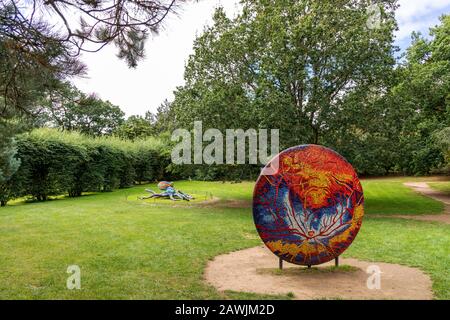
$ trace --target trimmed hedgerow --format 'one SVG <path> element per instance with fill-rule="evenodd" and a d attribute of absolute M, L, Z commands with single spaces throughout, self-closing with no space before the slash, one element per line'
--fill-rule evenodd
<path fill-rule="evenodd" d="M 120 188 L 126 188 L 138 183 L 153 181 L 163 177 L 170 159 L 164 147 L 165 143 L 155 138 L 140 140 L 134 142 L 113 137 L 104 137 L 92 138 L 76 132 L 61 131 L 53 129 L 44 128 L 35 130 L 17 137 L 17 153 L 16 158 L 20 160 L 20 167 L 12 177 L 8 192 L 15 197 L 30 196 L 39 201 L 45 201 L 51 196 L 66 194 L 72 197 L 81 196 L 83 192 L 105 192 Z"/>

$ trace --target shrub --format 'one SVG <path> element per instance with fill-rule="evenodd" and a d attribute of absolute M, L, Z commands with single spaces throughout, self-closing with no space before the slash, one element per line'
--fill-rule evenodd
<path fill-rule="evenodd" d="M 9 181 L 8 185 L 2 183 L 1 190 L 3 197 L 13 197 L 30 196 L 39 201 L 46 201 L 50 196 L 67 194 L 71 197 L 81 196 L 83 192 L 111 191 L 117 188 L 126 188 L 132 186 L 136 181 L 140 183 L 160 179 L 165 175 L 165 168 L 170 162 L 169 154 L 164 151 L 164 143 L 155 138 L 140 140 L 133 142 L 114 137 L 104 137 L 92 138 L 76 132 L 69 132 L 46 128 L 35 130 L 17 137 L 17 157 L 21 163 L 19 168 Z"/>
<path fill-rule="evenodd" d="M 79 144 L 75 142 L 73 135 L 47 129 L 42 129 L 18 136 L 18 158 L 22 161 L 19 169 L 13 178 L 22 181 L 21 185 L 22 189 L 20 193 L 24 195 L 31 195 L 36 199 L 40 201 L 46 201 L 49 196 L 62 194 L 69 191 L 74 184 L 75 174 L 77 165 L 84 161 L 83 156 L 83 149 Z"/>

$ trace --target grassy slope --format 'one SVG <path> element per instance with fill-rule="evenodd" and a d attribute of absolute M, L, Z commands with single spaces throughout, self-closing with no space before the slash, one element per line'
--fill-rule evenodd
<path fill-rule="evenodd" d="M 0 209 L 0 298 L 37 298 L 41 299 L 62 298 L 172 299 L 193 298 L 261 298 L 262 296 L 237 293 L 221 294 L 202 282 L 202 275 L 206 262 L 218 254 L 256 245 L 260 243 L 253 224 L 250 208 L 194 207 L 178 202 L 176 208 L 170 204 L 144 203 L 135 200 L 145 187 L 141 186 L 112 193 L 85 196 L 81 198 L 11 206 Z M 438 203 L 419 196 L 403 187 L 400 182 L 371 180 L 364 183 L 368 216 L 359 235 L 346 255 L 365 259 L 400 263 L 419 267 L 431 275 L 434 283 L 433 287 L 438 298 L 450 299 L 449 258 L 449 226 L 430 223 L 391 219 L 369 218 L 372 213 L 409 213 L 418 214 L 438 212 L 442 207 Z M 175 186 L 186 192 L 201 194 L 207 191 L 222 199 L 251 200 L 253 183 L 232 184 L 193 182 L 179 182 Z M 72 291 L 65 289 L 67 265 L 80 265 L 82 274 L 82 291 Z"/>
<path fill-rule="evenodd" d="M 450 196 L 450 181 L 445 181 L 447 182 L 436 182 L 428 183 L 429 186 L 434 189 L 441 191 Z"/>

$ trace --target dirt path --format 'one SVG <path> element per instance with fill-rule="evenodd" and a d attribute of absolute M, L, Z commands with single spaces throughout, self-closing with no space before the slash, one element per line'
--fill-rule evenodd
<path fill-rule="evenodd" d="M 407 182 L 409 183 L 404 183 L 404 185 L 411 188 L 416 191 L 434 199 L 443 202 L 446 206 L 446 212 L 450 214 L 450 196 L 438 190 L 433 189 L 425 182 Z"/>
<path fill-rule="evenodd" d="M 439 222 L 443 223 L 450 224 L 450 196 L 447 195 L 437 190 L 431 189 L 426 182 L 407 182 L 409 183 L 404 183 L 404 185 L 424 195 L 439 201 L 443 202 L 445 207 L 443 214 L 435 215 L 416 215 L 418 216 L 410 215 L 389 215 L 389 217 L 409 219 L 424 221 L 428 221 Z"/>
<path fill-rule="evenodd" d="M 209 262 L 204 275 L 207 282 L 221 291 L 228 290 L 266 294 L 284 294 L 293 293 L 296 299 L 319 299 L 323 298 L 362 299 L 433 299 L 431 287 L 432 283 L 429 277 L 418 269 L 393 264 L 374 262 L 366 262 L 354 259 L 341 259 L 341 265 L 349 265 L 353 267 L 350 271 L 345 269 L 330 272 L 329 266 L 334 263 L 325 264 L 313 269 L 307 270 L 303 267 L 284 263 L 285 268 L 281 273 L 277 271 L 278 265 L 278 258 L 264 246 L 260 246 L 219 256 Z M 381 272 L 381 289 L 368 289 L 367 282 L 370 274 L 366 273 L 367 268 L 374 265 L 379 267 Z"/>

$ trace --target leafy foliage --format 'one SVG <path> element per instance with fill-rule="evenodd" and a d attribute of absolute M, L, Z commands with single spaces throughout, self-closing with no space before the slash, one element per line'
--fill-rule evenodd
<path fill-rule="evenodd" d="M 60 83 L 57 89 L 50 92 L 49 96 L 42 100 L 43 108 L 39 117 L 47 125 L 60 128 L 64 130 L 74 130 L 89 135 L 97 136 L 110 134 L 124 122 L 124 113 L 119 107 L 114 105 L 108 101 L 104 101 L 93 95 L 86 95 L 68 82 Z"/>
<path fill-rule="evenodd" d="M 0 116 L 9 117 L 26 114 L 34 114 L 36 106 L 36 101 L 57 85 L 59 80 L 84 73 L 85 67 L 80 61 L 68 54 L 63 44 L 55 37 L 49 24 L 38 19 L 28 21 L 21 13 L 14 1 L 0 1 L 0 99 L 1 105 Z"/>
<path fill-rule="evenodd" d="M 130 67 L 136 67 L 138 61 L 144 57 L 144 44 L 151 33 L 157 33 L 163 21 L 169 14 L 174 12 L 179 3 L 185 0 L 142 0 L 138 1 L 132 0 L 117 1 L 105 0 L 88 0 L 84 1 L 72 0 L 0 0 L 0 6 L 8 7 L 12 14 L 12 19 L 9 19 L 5 34 L 13 39 L 17 34 L 20 46 L 28 49 L 33 47 L 42 35 L 46 35 L 48 39 L 63 49 L 65 55 L 72 57 L 78 56 L 83 52 L 96 52 L 109 44 L 114 44 L 118 49 L 118 57 L 125 60 Z M 42 33 L 41 25 L 52 25 L 56 23 L 63 27 L 50 33 Z"/>
<path fill-rule="evenodd" d="M 445 133 L 450 124 L 450 43 L 449 39 L 450 27 L 450 16 L 441 16 L 441 24 L 430 30 L 431 39 L 427 40 L 419 34 L 413 34 L 413 45 L 408 49 L 406 62 L 400 70 L 400 79 L 391 92 L 392 99 L 396 106 L 400 106 L 404 111 L 401 122 L 398 147 L 395 152 L 401 156 L 399 166 L 402 171 L 409 174 L 426 174 L 448 166 L 449 141 Z"/>
<path fill-rule="evenodd" d="M 185 74 L 186 85 L 176 92 L 172 107 L 178 126 L 191 127 L 194 120 L 202 120 L 204 126 L 223 130 L 227 128 L 280 128 L 281 149 L 305 143 L 325 144 L 334 147 L 340 151 L 345 151 L 345 146 L 335 142 L 345 133 L 352 137 L 365 127 L 365 122 L 361 122 L 359 109 L 375 94 L 385 88 L 387 78 L 395 63 L 394 57 L 393 32 L 396 27 L 394 16 L 395 1 L 384 1 L 382 9 L 384 21 L 379 29 L 371 29 L 366 26 L 368 1 L 337 1 L 262 1 L 243 1 L 243 13 L 230 20 L 220 8 L 215 12 L 213 26 L 208 28 L 194 43 L 194 54 L 190 57 Z"/>
<path fill-rule="evenodd" d="M 173 127 L 191 128 L 195 120 L 203 120 L 203 128 L 217 128 L 221 130 L 228 128 L 280 128 L 280 149 L 307 143 L 314 143 L 329 146 L 345 156 L 362 175 L 383 175 L 391 173 L 428 174 L 448 167 L 448 145 L 445 134 L 438 134 L 450 124 L 450 65 L 449 16 L 442 16 L 440 25 L 430 30 L 430 40 L 414 33 L 414 41 L 403 60 L 396 60 L 395 55 L 398 50 L 394 45 L 395 15 L 396 1 L 379 2 L 382 20 L 379 29 L 367 27 L 369 1 L 320 1 L 258 0 L 243 2 L 243 13 L 230 20 L 220 7 L 214 14 L 214 24 L 196 39 L 194 49 L 185 70 L 186 83 L 175 92 L 175 101 L 169 106 Z M 222 171 L 221 166 L 205 166 L 198 168 L 190 167 L 193 177 L 210 178 L 249 176 L 258 171 L 251 166 L 235 168 L 229 166 Z"/>
<path fill-rule="evenodd" d="M 11 198 L 31 195 L 35 199 L 41 201 L 48 200 L 50 196 L 66 194 L 72 197 L 81 196 L 83 192 L 106 191 L 111 191 L 117 188 L 126 188 L 131 186 L 136 182 L 140 183 L 162 179 L 165 167 L 169 162 L 169 152 L 164 150 L 165 142 L 152 138 L 133 142 L 113 137 L 103 137 L 93 138 L 76 132 L 62 131 L 51 129 L 38 129 L 28 133 L 22 134 L 17 137 L 17 153 L 16 158 L 20 160 L 20 167 L 8 180 L 10 184 L 0 184 L 5 191 L 5 202 Z"/>
<path fill-rule="evenodd" d="M 0 140 L 0 202 L 1 206 L 6 205 L 6 202 L 14 195 L 10 192 L 11 188 L 11 178 L 15 173 L 19 167 L 20 163 L 16 156 L 17 150 L 16 143 L 14 139 L 10 137 L 4 132 L 14 130 L 14 125 L 9 122 L 0 121 L 0 134 L 6 138 Z"/>
<path fill-rule="evenodd" d="M 113 132 L 114 134 L 123 139 L 135 140 L 139 138 L 143 138 L 148 137 L 154 134 L 154 128 L 152 123 L 148 120 L 140 116 L 131 116 Z"/>

